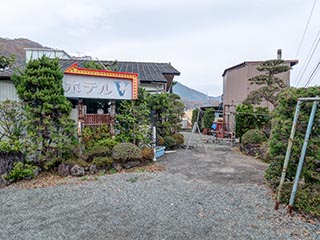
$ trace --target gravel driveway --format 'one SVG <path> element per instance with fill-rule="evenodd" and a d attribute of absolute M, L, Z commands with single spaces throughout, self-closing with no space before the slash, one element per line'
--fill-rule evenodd
<path fill-rule="evenodd" d="M 166 154 L 159 162 L 167 166 L 167 171 L 155 173 L 135 173 L 117 174 L 100 177 L 98 181 L 86 181 L 81 184 L 72 184 L 48 188 L 28 189 L 6 188 L 0 190 L 0 239 L 138 239 L 320 239 L 320 225 L 302 222 L 298 216 L 288 217 L 284 208 L 279 211 L 274 211 L 270 190 L 263 183 L 263 171 L 266 165 L 262 163 L 231 150 L 229 146 L 223 145 L 207 144 L 208 152 L 203 154 L 202 149 L 190 150 L 180 150 L 176 153 Z"/>

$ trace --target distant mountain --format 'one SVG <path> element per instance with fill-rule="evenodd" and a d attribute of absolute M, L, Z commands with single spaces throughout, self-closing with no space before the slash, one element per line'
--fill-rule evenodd
<path fill-rule="evenodd" d="M 178 82 L 173 86 L 173 93 L 174 93 L 180 96 L 187 109 L 192 108 L 196 108 L 204 106 L 212 106 L 216 101 L 220 102 L 221 100 L 221 96 L 216 97 L 210 96 L 190 88 Z"/>
<path fill-rule="evenodd" d="M 21 64 L 25 62 L 25 58 L 26 56 L 25 52 L 25 48 L 45 48 L 40 44 L 27 39 L 21 38 L 13 39 L 1 38 L 0 36 L 0 54 L 6 56 L 13 54 L 16 56 L 16 62 L 17 64 Z"/>

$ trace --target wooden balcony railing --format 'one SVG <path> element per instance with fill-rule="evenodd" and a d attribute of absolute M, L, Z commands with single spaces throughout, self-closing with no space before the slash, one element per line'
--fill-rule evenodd
<path fill-rule="evenodd" d="M 114 119 L 108 114 L 85 114 L 83 118 L 84 123 L 83 121 L 84 126 L 97 126 L 107 124 L 105 125 L 110 125 L 114 123 Z"/>

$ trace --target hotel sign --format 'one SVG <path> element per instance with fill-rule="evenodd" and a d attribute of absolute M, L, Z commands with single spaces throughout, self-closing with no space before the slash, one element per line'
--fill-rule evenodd
<path fill-rule="evenodd" d="M 138 95 L 138 74 L 133 73 L 117 72 L 110 71 L 104 70 L 97 70 L 82 68 L 78 68 L 77 64 L 72 65 L 72 66 L 65 70 L 64 75 L 63 81 L 64 95 L 70 98 L 83 98 L 106 99 L 137 99 Z"/>

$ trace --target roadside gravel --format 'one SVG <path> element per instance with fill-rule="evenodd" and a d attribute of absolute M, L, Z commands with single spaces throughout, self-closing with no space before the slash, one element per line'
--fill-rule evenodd
<path fill-rule="evenodd" d="M 0 189 L 0 239 L 121 239 L 320 239 L 320 225 L 303 222 L 298 216 L 288 217 L 283 207 L 280 211 L 274 211 L 270 190 L 265 185 L 249 183 L 237 184 L 214 184 L 208 181 L 200 181 L 192 179 L 178 173 L 173 174 L 167 171 L 154 173 L 135 173 L 117 174 L 101 177 L 96 181 L 45 188 L 31 189 L 24 189 L 10 188 Z"/>

